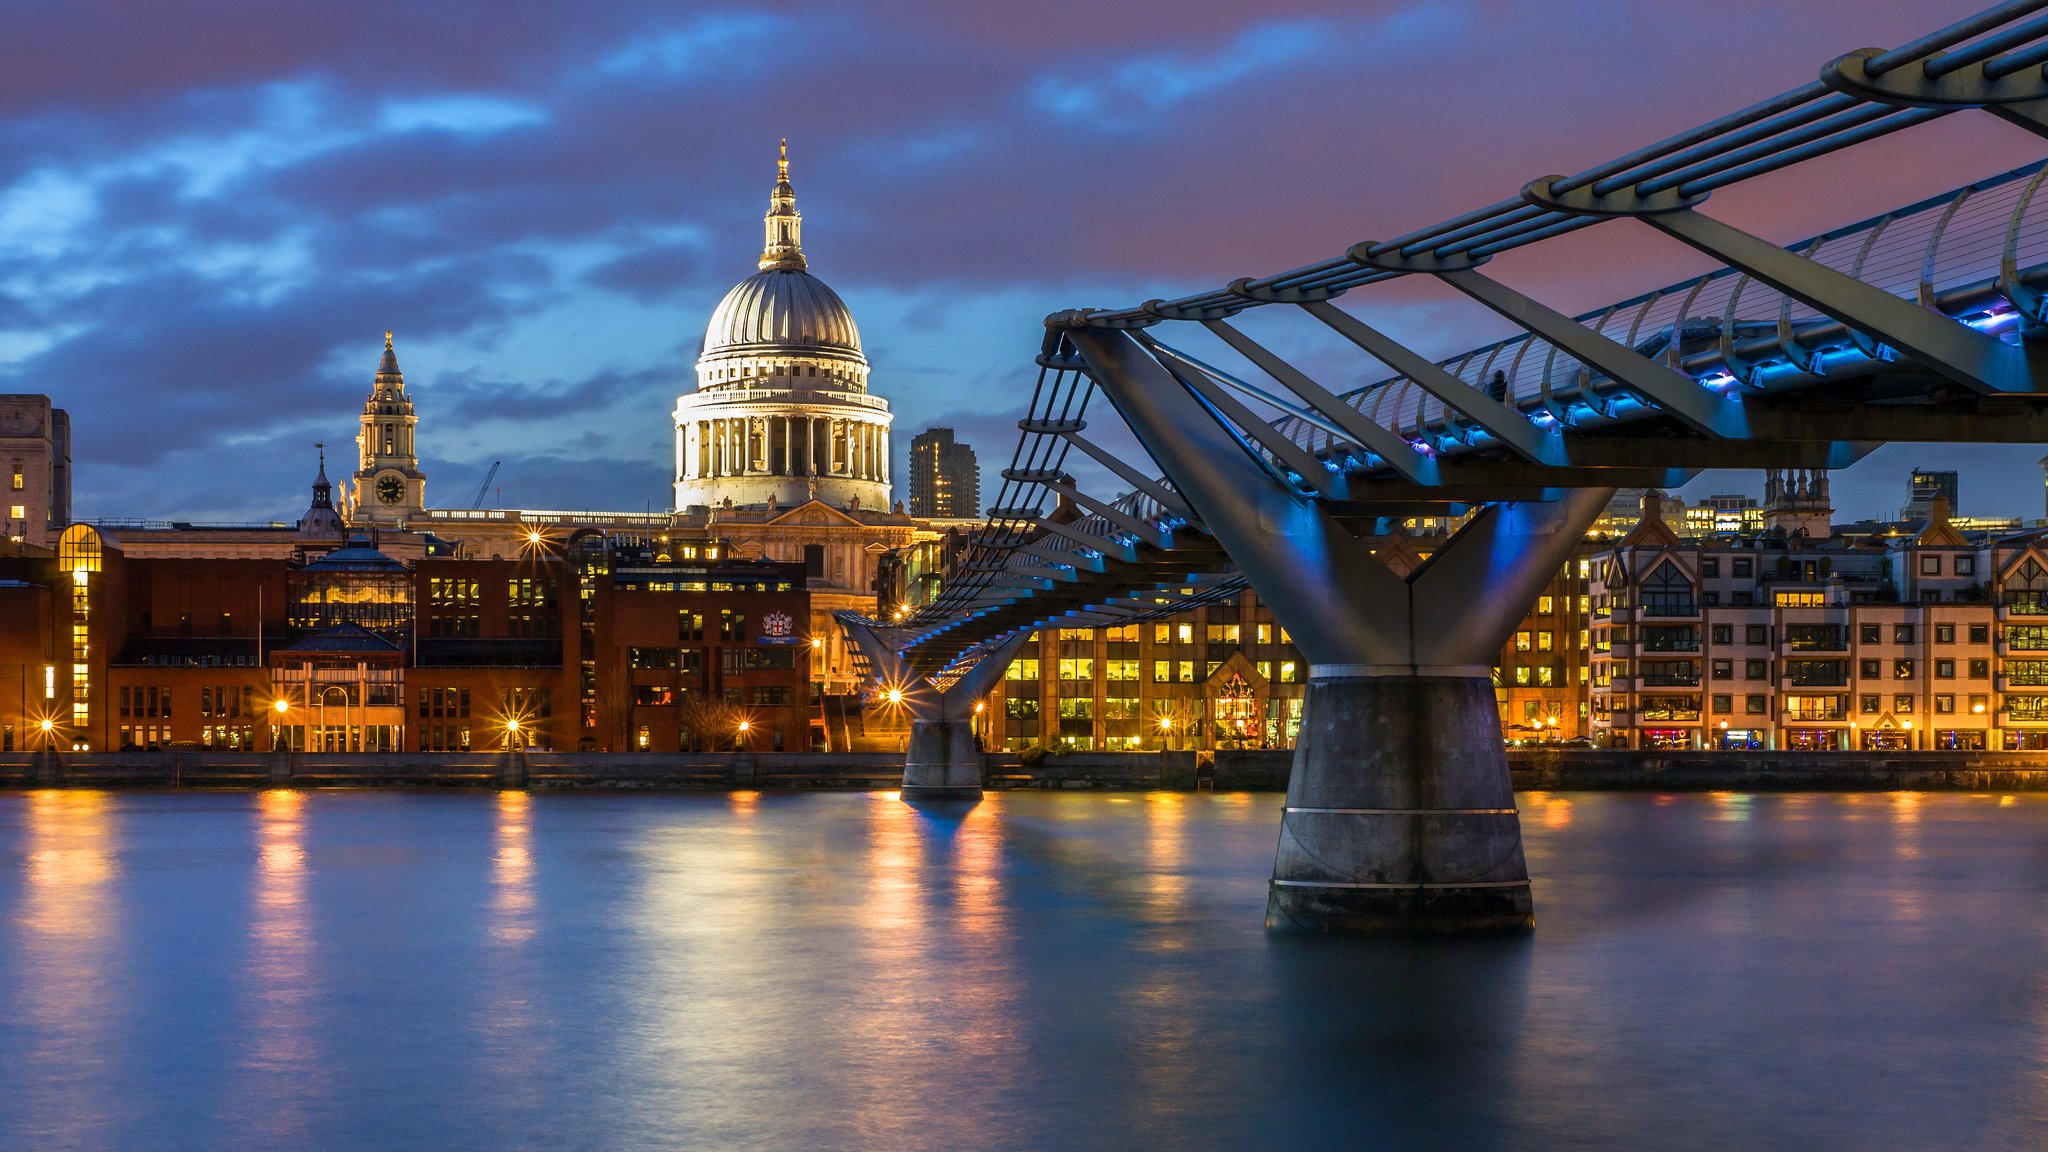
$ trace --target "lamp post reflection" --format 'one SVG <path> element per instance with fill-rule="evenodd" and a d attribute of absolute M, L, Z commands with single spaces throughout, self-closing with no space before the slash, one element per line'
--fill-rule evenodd
<path fill-rule="evenodd" d="M 26 808 L 22 902 L 17 917 L 22 963 L 17 1003 L 23 1025 L 11 1042 L 23 1064 L 39 1071 L 32 1088 L 9 1089 L 9 1108 L 28 1118 L 32 1130 L 59 1133 L 81 1145 L 110 1145 L 109 1130 L 118 1109 L 108 1053 L 110 1022 L 126 1011 L 115 958 L 121 948 L 113 889 L 119 873 L 112 849 L 115 819 L 112 799 L 102 792 L 45 790 L 30 794 Z"/>

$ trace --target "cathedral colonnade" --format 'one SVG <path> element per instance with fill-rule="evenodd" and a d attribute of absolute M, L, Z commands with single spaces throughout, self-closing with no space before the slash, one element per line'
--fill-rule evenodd
<path fill-rule="evenodd" d="M 890 483 L 890 450 L 888 417 L 819 415 L 814 406 L 801 412 L 750 413 L 711 417 L 699 412 L 678 413 L 677 480 L 694 481 L 746 476 L 843 478 L 879 484 Z"/>

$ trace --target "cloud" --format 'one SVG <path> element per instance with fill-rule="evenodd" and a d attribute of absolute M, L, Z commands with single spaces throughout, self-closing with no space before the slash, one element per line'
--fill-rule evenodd
<path fill-rule="evenodd" d="M 1249 9 L 1230 0 L 1187 0 L 1173 8 L 1089 0 L 1006 7 L 803 0 L 765 12 L 729 6 L 690 13 L 647 0 L 576 6 L 279 0 L 256 9 L 228 0 L 161 6 L 78 0 L 12 10 L 0 51 L 0 389 L 47 391 L 75 417 L 78 505 L 90 514 L 232 519 L 294 516 L 303 508 L 313 440 L 348 444 L 386 327 L 397 330 L 436 498 L 452 501 L 501 458 L 506 500 L 637 508 L 666 491 L 669 413 L 714 302 L 754 268 L 776 139 L 789 136 L 813 269 L 849 301 L 896 419 L 898 457 L 926 423 L 953 420 L 991 468 L 1007 461 L 1045 312 L 1076 306 L 1117 306 L 1294 266 L 1509 195 L 1533 174 L 1579 168 L 1803 81 L 1845 41 L 1897 43 L 1953 18 L 1940 0 L 1634 4 L 1301 0 Z M 1962 115 L 1810 165 L 1794 180 L 1717 194 L 1714 212 L 1787 240 L 2036 158 L 2034 139 L 1989 117 Z M 1502 277 L 1565 310 L 1593 307 L 1676 279 L 1697 257 L 1616 223 L 1498 262 Z M 1442 356 L 1501 334 L 1495 317 L 1426 285 L 1389 284 L 1344 301 L 1414 346 Z M 1378 369 L 1311 324 L 1260 314 L 1244 324 L 1334 386 L 1361 383 Z M 2039 491 L 2029 469 L 2023 483 L 1968 477 L 1986 512 Z M 1870 481 L 1868 501 L 1896 505 L 1895 483 Z M 1859 469 L 1836 492 L 1865 502 Z M 1106 408 L 1094 434 L 1120 436 Z"/>

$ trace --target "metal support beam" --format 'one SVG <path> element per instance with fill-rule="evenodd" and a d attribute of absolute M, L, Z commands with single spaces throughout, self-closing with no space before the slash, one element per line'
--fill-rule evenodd
<path fill-rule="evenodd" d="M 1347 404 L 1304 373 L 1222 319 L 1202 320 L 1202 324 L 1278 383 L 1292 391 L 1320 415 L 1336 425 L 1361 446 L 1381 457 L 1386 465 L 1418 485 L 1436 482 L 1436 463 L 1406 441 Z"/>
<path fill-rule="evenodd" d="M 1406 586 L 1357 539 L 1322 510 L 1319 502 L 1281 487 L 1240 450 L 1234 437 L 1190 398 L 1177 377 L 1147 354 L 1129 333 L 1111 330 L 1075 329 L 1067 334 L 1089 363 L 1091 374 L 1151 456 L 1268 602 L 1313 629 L 1293 628 L 1297 644 L 1310 660 L 1393 662 L 1406 643 L 1376 625 L 1388 610 L 1406 607 Z"/>
<path fill-rule="evenodd" d="M 1615 381 L 1697 431 L 1714 437 L 1739 438 L 1747 433 L 1741 406 L 1687 376 L 1616 342 L 1529 297 L 1476 271 L 1483 259 L 1463 257 L 1440 259 L 1425 254 L 1406 258 L 1394 252 L 1373 256 L 1374 241 L 1355 244 L 1348 252 L 1349 259 L 1368 268 L 1434 276 L 1527 331 L 1533 333 Z"/>
<path fill-rule="evenodd" d="M 1569 463 L 1558 431 L 1545 432 L 1513 409 L 1465 383 L 1441 367 L 1395 341 L 1328 301 L 1307 301 L 1298 306 L 1431 395 L 1485 430 L 1489 435 L 1529 461 L 1558 465 Z"/>
<path fill-rule="evenodd" d="M 1145 543 L 1162 550 L 1172 548 L 1171 535 L 1158 526 L 1117 508 L 1114 503 L 1094 497 L 1082 492 L 1072 483 L 1064 481 L 1046 481 L 1044 486 L 1074 504 L 1096 514 Z"/>
<path fill-rule="evenodd" d="M 1327 496 L 1341 497 L 1342 480 L 1312 454 L 1289 439 L 1239 401 L 1210 377 L 1207 369 L 1165 349 L 1159 349 L 1148 341 L 1147 350 L 1156 349 L 1154 355 L 1170 355 L 1185 371 L 1161 364 L 1167 375 L 1200 398 L 1216 417 L 1208 422 L 1227 421 L 1230 426 L 1224 429 L 1237 448 L 1248 453 L 1252 441 L 1269 452 L 1277 465 L 1293 471 L 1307 485 Z M 1181 478 L 1169 470 L 1168 475 L 1180 489 Z M 1200 512 L 1202 505 L 1191 500 L 1191 504 Z"/>
<path fill-rule="evenodd" d="M 2035 390 L 2022 350 L 1924 307 L 1694 210 L 1701 197 L 1639 196 L 1627 188 L 1601 196 L 1584 187 L 1558 196 L 1549 190 L 1564 177 L 1552 176 L 1533 181 L 1523 189 L 1523 197 L 1533 204 L 1563 212 L 1592 217 L 1628 217 L 1636 219 L 1873 338 L 1963 386 L 1982 392 L 2029 392 Z"/>
<path fill-rule="evenodd" d="M 1067 433 L 1064 437 L 1072 446 L 1080 450 L 1137 490 L 1151 498 L 1163 508 L 1184 521 L 1194 522 L 1198 519 L 1178 494 L 1143 473 L 1115 454 L 1076 433 Z"/>

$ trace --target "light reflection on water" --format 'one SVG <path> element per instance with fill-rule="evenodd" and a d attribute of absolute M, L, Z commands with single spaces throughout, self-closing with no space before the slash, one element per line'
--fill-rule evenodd
<path fill-rule="evenodd" d="M 1353 942 L 1269 936 L 1260 927 L 1279 796 L 994 794 L 977 806 L 909 806 L 890 793 L 595 796 L 376 793 L 132 794 L 0 793 L 0 1148 L 603 1148 L 1952 1147 L 2048 1145 L 2048 797 L 1527 794 L 1520 799 L 1542 922 L 1533 938 L 1489 941 Z"/>

